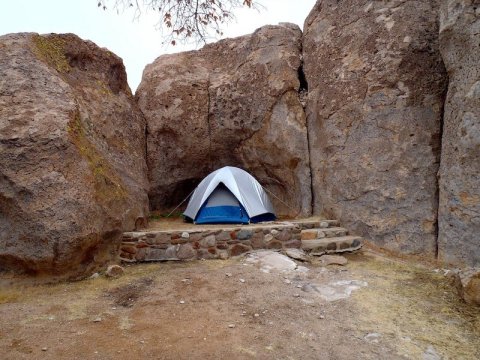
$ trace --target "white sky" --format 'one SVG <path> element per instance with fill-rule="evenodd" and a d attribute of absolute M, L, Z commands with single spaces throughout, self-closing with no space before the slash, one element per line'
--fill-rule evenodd
<path fill-rule="evenodd" d="M 195 46 L 171 46 L 167 48 L 161 45 L 161 33 L 155 28 L 158 20 L 153 13 L 142 16 L 139 21 L 133 21 L 133 12 L 129 11 L 119 14 L 113 10 L 104 11 L 97 7 L 97 0 L 4 0 L 0 6 L 0 35 L 18 32 L 59 33 L 74 33 L 82 38 L 91 40 L 101 47 L 107 48 L 122 58 L 126 67 L 130 86 L 134 92 L 141 80 L 142 73 L 145 66 L 159 56 L 163 54 L 193 49 Z M 241 9 L 236 12 L 237 20 L 224 27 L 224 37 L 233 37 L 250 33 L 259 27 L 269 24 L 277 24 L 281 22 L 288 22 L 297 23 L 302 29 L 304 20 L 317 0 L 259 0 L 265 8 L 260 13 L 249 9 Z"/>

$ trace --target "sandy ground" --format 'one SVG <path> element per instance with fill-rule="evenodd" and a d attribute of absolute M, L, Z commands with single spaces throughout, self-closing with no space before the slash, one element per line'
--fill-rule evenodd
<path fill-rule="evenodd" d="M 177 231 L 188 230 L 195 230 L 199 231 L 208 230 L 216 230 L 221 229 L 225 230 L 239 228 L 245 228 L 252 229 L 265 227 L 265 224 L 275 224 L 282 225 L 294 222 L 297 220 L 285 219 L 280 219 L 277 221 L 268 223 L 268 222 L 244 225 L 238 224 L 194 224 L 186 222 L 180 217 L 169 217 L 171 218 L 150 219 L 147 230 Z M 305 218 L 299 221 L 318 221 L 323 220 L 323 218 L 317 217 L 311 217 L 309 218 Z"/>
<path fill-rule="evenodd" d="M 347 255 L 349 262 L 345 267 L 307 264 L 308 272 L 263 272 L 243 258 L 235 259 L 134 265 L 126 267 L 126 274 L 118 279 L 99 278 L 53 285 L 18 285 L 15 279 L 3 278 L 3 285 L 0 290 L 0 359 L 9 359 L 436 359 L 480 359 L 480 309 L 467 306 L 461 302 L 446 277 L 432 269 L 419 267 L 404 261 L 388 259 L 369 253 Z M 328 301 L 311 288 L 326 286 L 352 280 L 364 284 L 343 299 Z"/>

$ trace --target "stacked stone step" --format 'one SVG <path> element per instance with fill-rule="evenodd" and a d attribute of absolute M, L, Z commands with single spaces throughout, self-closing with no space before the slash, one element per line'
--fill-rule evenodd
<path fill-rule="evenodd" d="M 347 230 L 339 227 L 338 221 L 334 220 L 304 219 L 300 220 L 288 221 L 245 226 L 232 226 L 227 225 L 221 229 L 203 229 L 194 225 L 185 231 L 149 230 L 124 233 L 119 255 L 122 261 L 129 262 L 142 262 L 155 261 L 227 258 L 240 255 L 251 250 L 264 249 L 284 250 L 290 248 L 303 248 L 309 250 L 320 250 L 324 240 L 328 239 L 325 252 L 339 252 L 353 250 L 359 247 L 356 241 L 359 237 L 347 237 Z M 334 249 L 332 243 L 336 244 Z"/>
<path fill-rule="evenodd" d="M 120 249 L 120 257 L 122 261 L 129 262 L 163 261 L 170 260 L 213 259 L 217 258 L 224 259 L 257 249 L 272 249 L 301 248 L 300 234 L 302 229 L 301 225 L 288 222 L 277 223 L 254 226 L 236 226 L 232 227 L 227 225 L 222 229 L 198 230 L 194 224 L 191 229 L 180 231 L 165 231 L 157 230 L 128 232 L 123 234 L 122 243 Z"/>
<path fill-rule="evenodd" d="M 318 229 L 317 227 L 301 230 L 301 248 L 306 251 L 309 251 L 311 255 L 320 255 L 332 253 L 336 253 L 359 250 L 362 246 L 362 237 L 356 236 L 348 235 L 348 230 L 338 226 L 338 222 L 320 221 Z"/>

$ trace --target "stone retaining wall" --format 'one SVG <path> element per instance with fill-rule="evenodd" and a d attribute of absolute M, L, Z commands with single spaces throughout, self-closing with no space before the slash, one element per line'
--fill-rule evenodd
<path fill-rule="evenodd" d="M 195 224 L 189 230 L 179 231 L 152 230 L 141 232 L 128 232 L 123 235 L 120 255 L 121 261 L 134 262 L 205 259 L 226 259 L 232 256 L 237 256 L 255 249 L 272 249 L 301 248 L 301 230 L 323 226 L 327 227 L 338 223 L 333 220 L 323 220 L 325 221 L 279 222 L 262 225 L 251 225 L 231 227 L 220 229 L 195 230 Z"/>

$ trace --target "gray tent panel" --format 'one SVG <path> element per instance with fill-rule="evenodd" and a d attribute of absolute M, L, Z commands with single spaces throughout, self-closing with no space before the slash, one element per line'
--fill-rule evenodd
<path fill-rule="evenodd" d="M 224 186 L 221 185 L 215 189 L 209 197 L 205 205 L 206 207 L 225 206 L 238 206 L 239 202 L 229 190 Z"/>
<path fill-rule="evenodd" d="M 210 195 L 215 191 L 220 184 L 224 184 L 226 188 L 230 191 L 244 208 L 250 218 L 268 213 L 274 214 L 274 210 L 267 194 L 263 188 L 257 180 L 247 172 L 239 168 L 227 166 L 217 170 L 205 177 L 195 190 L 184 213 L 184 215 L 194 220 L 202 206 L 207 201 L 215 201 L 216 204 L 220 204 L 219 200 L 221 196 L 227 196 L 224 193 L 214 194 L 213 199 L 209 199 Z"/>

